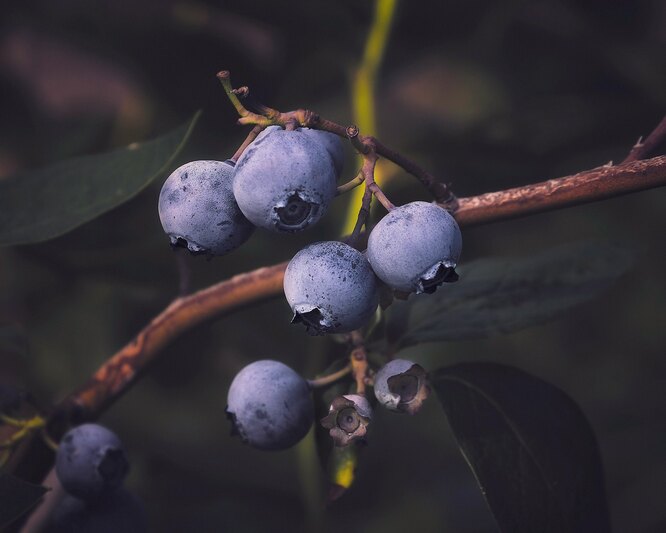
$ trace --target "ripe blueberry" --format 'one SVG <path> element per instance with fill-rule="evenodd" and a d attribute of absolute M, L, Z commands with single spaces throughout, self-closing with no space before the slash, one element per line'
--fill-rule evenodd
<path fill-rule="evenodd" d="M 237 248 L 247 240 L 254 230 L 254 226 L 245 218 L 236 203 L 232 190 L 233 174 L 234 168 L 231 162 L 201 160 L 188 163 L 175 170 L 167 179 L 162 188 L 159 199 L 159 214 L 162 225 L 173 245 L 187 247 L 189 251 L 196 254 L 223 255 Z"/>
<path fill-rule="evenodd" d="M 238 434 L 244 442 L 254 447 L 265 450 L 281 450 L 293 446 L 305 436 L 313 422 L 314 410 L 307 381 L 285 364 L 272 360 L 260 360 L 246 366 L 235 376 L 228 393 L 226 412 L 233 425 L 232 434 Z"/>
<path fill-rule="evenodd" d="M 129 464 L 122 443 L 114 433 L 105 427 L 95 424 L 83 424 L 72 429 L 64 435 L 60 443 L 56 456 L 55 468 L 59 481 L 67 492 L 82 499 L 91 500 L 120 486 L 129 470 Z"/>
<path fill-rule="evenodd" d="M 346 244 L 335 241 L 328 241 L 311 244 L 297 253 L 288 264 L 284 278 L 284 293 L 294 314 L 292 323 L 303 322 L 309 333 L 316 334 L 349 332 L 362 326 L 374 313 L 378 304 L 378 285 L 376 277 L 364 255 Z"/>
<path fill-rule="evenodd" d="M 300 231 L 315 223 L 323 216 L 336 193 L 336 176 L 332 160 L 323 145 L 312 136 L 299 130 L 289 131 L 276 127 L 265 129 L 245 151 L 236 164 L 233 187 L 234 195 L 243 214 L 255 225 L 277 232 L 293 232 Z"/>
<path fill-rule="evenodd" d="M 368 239 L 367 258 L 379 278 L 392 288 L 405 292 L 432 293 L 441 283 L 455 281 L 459 278 L 454 270 L 461 254 L 462 240 L 458 225 L 453 217 L 445 210 L 431 203 L 417 201 L 393 209 L 375 226 Z"/>
<path fill-rule="evenodd" d="M 322 144 L 331 158 L 335 169 L 335 174 L 337 178 L 341 175 L 344 164 L 345 155 L 344 150 L 344 143 L 340 137 L 332 133 L 321 130 L 306 128 L 300 128 L 300 131 L 308 134 Z"/>
<path fill-rule="evenodd" d="M 409 360 L 395 359 L 383 366 L 376 374 L 374 380 L 374 392 L 379 403 L 393 411 L 414 414 L 419 411 L 423 402 L 428 396 L 429 392 L 425 370 L 419 365 Z"/>

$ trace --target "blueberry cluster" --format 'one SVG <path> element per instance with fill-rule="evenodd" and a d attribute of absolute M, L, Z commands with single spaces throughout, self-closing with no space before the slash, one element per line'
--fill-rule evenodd
<path fill-rule="evenodd" d="M 308 432 L 314 420 L 314 408 L 312 400 L 310 383 L 285 364 L 274 360 L 258 360 L 244 367 L 235 377 L 228 392 L 226 413 L 232 425 L 232 434 L 240 437 L 244 443 L 261 450 L 284 450 L 298 443 Z M 374 378 L 375 399 L 381 405 L 395 412 L 416 414 L 429 393 L 426 371 L 419 365 L 407 360 L 395 359 L 380 368 Z M 370 402 L 364 395 L 350 394 L 338 397 L 331 403 L 328 414 L 321 420 L 322 426 L 328 430 L 336 445 L 343 446 L 365 437 L 373 412 Z"/>
<path fill-rule="evenodd" d="M 194 254 L 221 255 L 237 248 L 248 239 L 257 226 L 273 232 L 299 232 L 313 225 L 325 214 L 337 192 L 337 180 L 341 173 L 344 157 L 342 140 L 334 134 L 307 128 L 285 129 L 279 126 L 268 126 L 246 147 L 237 161 L 195 161 L 182 166 L 169 176 L 160 193 L 159 212 L 162 224 L 173 245 L 186 247 Z M 434 204 L 418 201 L 391 209 L 369 234 L 367 250 L 362 252 L 347 244 L 337 241 L 316 242 L 300 250 L 290 261 L 284 274 L 284 293 L 293 313 L 292 323 L 302 323 L 310 334 L 346 333 L 362 328 L 377 311 L 382 285 L 402 294 L 434 292 L 441 283 L 458 280 L 455 270 L 461 251 L 461 234 L 455 219 L 446 211 Z M 228 393 L 226 412 L 235 433 L 247 444 L 262 450 L 281 450 L 291 447 L 306 435 L 315 418 L 311 395 L 312 384 L 281 362 L 262 359 L 247 366 L 235 376 Z M 377 402 L 393 411 L 415 414 L 428 394 L 425 370 L 412 362 L 398 359 L 388 363 L 374 375 L 374 389 Z M 365 437 L 372 416 L 372 406 L 362 392 L 337 397 L 321 421 L 339 447 Z"/>
<path fill-rule="evenodd" d="M 125 450 L 119 438 L 110 430 L 98 424 L 83 424 L 72 429 L 63 436 L 56 454 L 55 468 L 56 474 L 66 494 L 54 512 L 46 531 L 50 533 L 78 531 L 85 532 L 142 532 L 147 530 L 144 510 L 139 501 L 121 486 L 129 470 L 129 464 Z"/>
<path fill-rule="evenodd" d="M 275 232 L 298 232 L 310 227 L 324 215 L 336 193 L 336 182 L 342 170 L 344 155 L 342 140 L 332 133 L 306 128 L 287 130 L 272 125 L 261 132 L 236 161 L 194 161 L 181 166 L 168 177 L 161 190 L 159 201 L 159 214 L 164 229 L 174 246 L 184 246 L 194 254 L 221 255 L 236 249 L 248 239 L 256 226 Z M 448 212 L 431 203 L 417 201 L 392 209 L 369 234 L 367 250 L 364 254 L 341 242 L 331 241 L 314 243 L 295 254 L 287 267 L 284 280 L 284 293 L 293 313 L 292 323 L 303 323 L 310 334 L 345 333 L 363 326 L 378 307 L 380 282 L 401 293 L 431 293 L 442 283 L 458 280 L 455 268 L 461 252 L 462 238 L 456 221 Z"/>
<path fill-rule="evenodd" d="M 186 247 L 191 253 L 212 256 L 223 255 L 239 247 L 249 238 L 257 226 L 275 232 L 299 232 L 314 224 L 324 215 L 336 193 L 336 182 L 342 169 L 344 154 L 342 142 L 335 134 L 304 128 L 284 130 L 278 126 L 271 126 L 262 131 L 237 161 L 194 161 L 177 168 L 165 181 L 159 197 L 159 214 L 162 225 L 173 246 Z"/>
<path fill-rule="evenodd" d="M 391 289 L 405 293 L 433 293 L 443 282 L 452 282 L 458 279 L 455 269 L 461 253 L 462 241 L 459 228 L 454 218 L 446 211 L 431 203 L 417 201 L 393 209 L 374 227 L 369 236 L 367 250 L 364 254 L 343 243 L 332 241 L 315 243 L 298 252 L 287 266 L 284 281 L 284 292 L 294 314 L 293 322 L 302 322 L 311 334 L 350 332 L 364 325 L 376 310 L 379 300 L 379 279 Z"/>

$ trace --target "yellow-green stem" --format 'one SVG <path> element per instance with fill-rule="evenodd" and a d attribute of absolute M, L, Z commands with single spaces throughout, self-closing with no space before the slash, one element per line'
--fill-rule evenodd
<path fill-rule="evenodd" d="M 363 135 L 376 135 L 375 108 L 375 88 L 377 75 L 387 46 L 389 36 L 397 5 L 397 0 L 376 0 L 374 16 L 367 39 L 362 60 L 357 70 L 353 81 L 352 94 L 355 121 Z M 348 234 L 353 230 L 362 201 L 364 191 L 360 188 L 352 192 L 349 202 L 343 233 Z"/>

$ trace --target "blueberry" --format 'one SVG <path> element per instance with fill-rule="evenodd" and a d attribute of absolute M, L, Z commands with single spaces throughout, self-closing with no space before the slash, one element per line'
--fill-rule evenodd
<path fill-rule="evenodd" d="M 91 500 L 109 492 L 121 485 L 129 470 L 129 464 L 123 447 L 118 437 L 111 430 L 96 424 L 83 424 L 72 429 L 64 435 L 57 450 L 55 467 L 58 478 L 64 489 L 69 493 L 82 499 Z"/>
<path fill-rule="evenodd" d="M 125 489 L 121 488 L 95 501 L 87 502 L 71 495 L 66 494 L 54 509 L 44 533 L 143 533 L 147 531 L 147 523 L 145 511 L 140 501 Z"/>
<path fill-rule="evenodd" d="M 231 162 L 201 160 L 188 163 L 178 168 L 168 177 L 163 186 L 159 198 L 159 214 L 162 225 L 173 245 L 187 247 L 189 251 L 196 254 L 223 255 L 237 248 L 247 240 L 254 230 L 254 226 L 245 218 L 236 203 L 232 190 L 234 166 Z"/>
<path fill-rule="evenodd" d="M 340 177 L 344 164 L 345 157 L 343 140 L 337 135 L 329 132 L 315 129 L 305 128 L 300 128 L 301 131 L 308 134 L 319 142 L 325 148 L 332 160 L 335 170 L 336 177 Z"/>
<path fill-rule="evenodd" d="M 462 239 L 458 225 L 453 217 L 445 210 L 431 203 L 417 201 L 393 209 L 377 224 L 370 234 L 368 241 L 367 258 L 379 278 L 392 288 L 403 292 L 432 293 L 441 283 L 456 281 L 458 277 L 455 270 L 462 249 Z"/>
<path fill-rule="evenodd" d="M 329 434 L 333 439 L 336 446 L 346 446 L 354 441 L 363 439 L 367 432 L 367 428 L 372 418 L 372 409 L 367 399 L 363 396 L 355 394 L 351 394 L 338 397 L 334 399 L 329 408 L 329 413 L 321 420 L 321 424 L 324 428 L 329 429 Z"/>
<path fill-rule="evenodd" d="M 316 334 L 348 332 L 363 326 L 377 309 L 379 295 L 377 279 L 364 255 L 346 244 L 335 241 L 327 241 L 312 244 L 298 252 L 288 264 L 284 278 L 284 293 L 294 314 L 293 323 L 301 322 L 305 325 L 309 333 Z"/>
<path fill-rule="evenodd" d="M 299 442 L 307 433 L 313 422 L 314 410 L 307 381 L 285 364 L 272 360 L 260 360 L 246 366 L 235 376 L 228 393 L 226 412 L 233 425 L 233 434 L 238 434 L 244 442 L 256 448 L 267 450 L 280 450 L 288 448 Z"/>
<path fill-rule="evenodd" d="M 323 145 L 312 136 L 299 130 L 289 131 L 274 127 L 263 131 L 245 151 L 237 162 L 234 176 L 233 193 L 243 214 L 255 225 L 277 232 L 295 232 L 303 230 L 318 221 L 325 213 L 336 192 L 336 176 L 332 160 Z"/>
<path fill-rule="evenodd" d="M 395 359 L 383 366 L 376 374 L 374 380 L 374 392 L 379 403 L 393 411 L 414 414 L 420 410 L 422 404 L 429 394 L 429 389 L 425 370 L 419 365 L 411 361 L 402 359 Z"/>

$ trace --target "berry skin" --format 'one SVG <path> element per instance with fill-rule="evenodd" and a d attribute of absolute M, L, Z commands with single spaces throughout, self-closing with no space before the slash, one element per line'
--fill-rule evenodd
<path fill-rule="evenodd" d="M 274 127 L 266 130 L 246 149 L 236 164 L 233 186 L 234 195 L 243 214 L 255 225 L 276 232 L 295 232 L 303 230 L 315 223 L 324 215 L 336 193 L 336 175 L 332 160 L 324 146 L 312 136 L 299 130 L 289 131 Z"/>
<path fill-rule="evenodd" d="M 330 132 L 320 130 L 307 128 L 300 128 L 300 131 L 308 134 L 322 144 L 332 159 L 335 170 L 336 177 L 340 177 L 343 169 L 345 157 L 344 148 L 344 143 L 340 137 Z"/>
<path fill-rule="evenodd" d="M 296 444 L 306 435 L 314 420 L 314 410 L 307 381 L 285 364 L 272 360 L 260 360 L 246 366 L 235 376 L 228 393 L 226 412 L 233 425 L 232 434 L 238 434 L 244 442 L 253 447 L 265 450 L 283 450 Z"/>
<path fill-rule="evenodd" d="M 374 380 L 374 393 L 380 404 L 392 411 L 413 414 L 419 411 L 424 401 L 429 396 L 429 390 L 425 370 L 419 365 L 411 361 L 402 359 L 394 359 L 382 367 L 376 374 Z"/>
<path fill-rule="evenodd" d="M 235 249 L 245 242 L 254 231 L 254 227 L 243 215 L 235 201 L 232 189 L 234 167 L 232 162 L 202 160 L 189 162 L 175 170 L 167 179 L 162 188 L 159 199 L 159 215 L 164 230 L 169 237 L 173 246 L 185 246 L 192 253 L 212 256 L 223 255 Z"/>
<path fill-rule="evenodd" d="M 67 492 L 82 499 L 92 500 L 117 488 L 121 485 L 129 470 L 129 464 L 122 443 L 114 433 L 105 427 L 95 424 L 83 424 L 72 429 L 65 434 L 60 443 L 56 456 L 55 468 L 59 481 Z"/>
<path fill-rule="evenodd" d="M 339 333 L 348 332 L 363 326 L 374 313 L 378 305 L 379 295 L 377 279 L 364 255 L 346 244 L 335 241 L 325 241 L 310 245 L 298 252 L 288 264 L 284 278 L 284 290 L 286 298 L 294 313 L 292 323 L 303 322 L 310 334 Z"/>
<path fill-rule="evenodd" d="M 121 488 L 97 500 L 91 502 L 87 502 L 65 493 L 65 495 L 55 508 L 44 533 L 144 533 L 148 530 L 145 511 L 140 501 L 125 489 Z"/>
<path fill-rule="evenodd" d="M 462 239 L 458 225 L 453 217 L 445 210 L 431 203 L 417 201 L 393 209 L 373 229 L 368 239 L 367 258 L 379 278 L 392 288 L 407 293 L 433 293 L 441 283 L 456 281 L 458 277 L 455 270 L 462 249 Z"/>
<path fill-rule="evenodd" d="M 326 131 L 309 128 L 297 128 L 297 131 L 304 133 L 314 140 L 324 148 L 331 158 L 334 167 L 336 179 L 341 175 L 345 160 L 344 143 L 340 137 L 332 133 Z M 274 125 L 266 127 L 256 138 L 254 143 L 262 139 L 271 132 L 282 129 L 280 126 Z"/>

